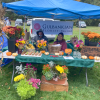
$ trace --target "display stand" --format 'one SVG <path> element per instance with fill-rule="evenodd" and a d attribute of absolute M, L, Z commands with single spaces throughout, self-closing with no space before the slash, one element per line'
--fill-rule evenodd
<path fill-rule="evenodd" d="M 40 90 L 43 91 L 56 91 L 57 92 L 64 91 L 68 92 L 68 83 L 66 79 L 64 83 L 65 84 L 53 84 L 46 81 L 45 82 L 45 77 L 43 75 L 41 79 L 41 83 Z"/>

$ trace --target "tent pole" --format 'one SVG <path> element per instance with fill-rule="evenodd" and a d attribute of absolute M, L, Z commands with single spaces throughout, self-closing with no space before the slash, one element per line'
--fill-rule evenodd
<path fill-rule="evenodd" d="M 80 40 L 81 28 L 81 23 L 79 23 L 79 40 Z M 79 21 L 81 21 L 80 18 Z"/>
<path fill-rule="evenodd" d="M 24 15 L 24 33 L 25 31 L 25 19 L 26 17 Z"/>

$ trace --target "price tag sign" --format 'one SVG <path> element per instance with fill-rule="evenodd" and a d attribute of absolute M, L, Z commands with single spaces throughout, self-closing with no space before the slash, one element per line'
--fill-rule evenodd
<path fill-rule="evenodd" d="M 100 58 L 100 47 L 90 46 L 83 46 L 81 51 L 81 55 L 86 55 L 87 57 L 92 56 L 99 56 Z"/>

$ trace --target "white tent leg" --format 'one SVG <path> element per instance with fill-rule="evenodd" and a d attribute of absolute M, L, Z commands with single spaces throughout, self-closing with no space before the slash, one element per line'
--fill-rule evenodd
<path fill-rule="evenodd" d="M 81 29 L 81 25 L 79 28 L 79 41 L 80 39 Z"/>
<path fill-rule="evenodd" d="M 79 23 L 79 40 L 80 40 L 81 28 L 81 23 Z M 81 21 L 80 18 L 79 21 Z"/>
<path fill-rule="evenodd" d="M 24 33 L 25 31 L 25 19 L 26 17 L 24 15 Z"/>

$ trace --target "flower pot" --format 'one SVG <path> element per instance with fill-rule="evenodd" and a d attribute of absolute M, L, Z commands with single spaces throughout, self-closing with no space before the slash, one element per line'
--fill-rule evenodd
<path fill-rule="evenodd" d="M 8 51 L 14 53 L 15 51 L 15 38 L 9 38 L 8 41 Z"/>
<path fill-rule="evenodd" d="M 18 54 L 21 54 L 22 53 L 22 49 L 18 49 Z"/>
<path fill-rule="evenodd" d="M 88 46 L 89 46 L 89 40 L 86 40 L 85 38 L 85 45 Z"/>
<path fill-rule="evenodd" d="M 64 84 L 66 80 L 67 81 L 68 80 L 67 77 L 62 79 L 59 79 L 56 81 L 52 79 L 53 80 L 46 80 L 44 75 L 45 82 L 47 82 L 53 84 Z"/>
<path fill-rule="evenodd" d="M 93 42 L 89 41 L 89 46 L 97 46 L 97 43 L 99 42 Z"/>

